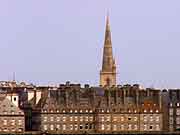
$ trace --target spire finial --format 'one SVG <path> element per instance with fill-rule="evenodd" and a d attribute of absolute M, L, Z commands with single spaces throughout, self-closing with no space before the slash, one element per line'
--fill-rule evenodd
<path fill-rule="evenodd" d="M 109 10 L 107 10 L 106 21 L 107 26 L 109 26 Z"/>
<path fill-rule="evenodd" d="M 16 79 L 15 76 L 15 72 L 13 72 L 13 81 L 17 80 Z"/>

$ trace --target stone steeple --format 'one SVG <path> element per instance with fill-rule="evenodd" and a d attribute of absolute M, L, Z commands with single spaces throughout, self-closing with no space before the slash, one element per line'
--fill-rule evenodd
<path fill-rule="evenodd" d="M 107 86 L 111 86 L 116 85 L 116 68 L 115 59 L 113 57 L 112 44 L 111 39 L 111 35 L 109 19 L 109 15 L 107 15 L 106 24 L 105 36 L 104 45 L 103 53 L 102 70 L 100 72 L 100 84 L 102 87 Z"/>

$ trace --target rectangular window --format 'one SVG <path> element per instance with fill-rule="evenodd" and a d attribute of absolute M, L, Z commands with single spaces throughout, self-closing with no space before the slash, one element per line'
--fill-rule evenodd
<path fill-rule="evenodd" d="M 147 125 L 144 125 L 144 131 L 148 130 L 147 129 Z"/>
<path fill-rule="evenodd" d="M 81 115 L 80 117 L 80 121 L 82 122 L 83 121 L 83 117 Z"/>
<path fill-rule="evenodd" d="M 78 121 L 78 117 L 76 115 L 74 118 L 74 121 Z"/>
<path fill-rule="evenodd" d="M 117 121 L 117 117 L 113 117 L 113 121 Z"/>
<path fill-rule="evenodd" d="M 160 117 L 158 116 L 156 116 L 156 122 L 159 122 L 160 121 Z"/>
<path fill-rule="evenodd" d="M 85 124 L 85 129 L 88 129 L 89 125 L 87 124 Z"/>
<path fill-rule="evenodd" d="M 80 131 L 81 130 L 83 129 L 83 125 L 81 123 L 79 126 Z"/>
<path fill-rule="evenodd" d="M 90 120 L 92 123 L 93 119 L 93 116 L 90 116 L 89 118 L 89 122 Z"/>
<path fill-rule="evenodd" d="M 143 118 L 145 123 L 147 121 L 147 117 L 145 116 Z"/>
<path fill-rule="evenodd" d="M 65 130 L 66 130 L 66 125 L 62 125 L 62 129 Z"/>
<path fill-rule="evenodd" d="M 15 120 L 11 120 L 11 125 L 15 125 Z"/>
<path fill-rule="evenodd" d="M 101 130 L 104 130 L 105 128 L 104 124 L 101 125 Z"/>
<path fill-rule="evenodd" d="M 113 130 L 116 131 L 117 129 L 117 125 L 113 125 Z"/>
<path fill-rule="evenodd" d="M 22 120 L 18 120 L 18 125 L 22 125 Z"/>
<path fill-rule="evenodd" d="M 88 116 L 86 116 L 85 119 L 85 121 L 88 121 Z"/>
<path fill-rule="evenodd" d="M 77 132 L 78 128 L 78 125 L 76 124 L 74 126 L 74 128 Z"/>
<path fill-rule="evenodd" d="M 73 121 L 73 117 L 71 115 L 70 120 L 71 121 Z"/>
<path fill-rule="evenodd" d="M 66 117 L 63 117 L 63 122 L 67 121 L 66 120 Z"/>
<path fill-rule="evenodd" d="M 134 120 L 134 121 L 138 121 L 136 120 L 138 119 L 135 115 Z"/>
<path fill-rule="evenodd" d="M 130 124 L 128 124 L 128 130 L 132 130 L 132 125 Z"/>
<path fill-rule="evenodd" d="M 153 126 L 151 124 L 149 128 L 151 131 L 153 128 Z"/>
<path fill-rule="evenodd" d="M 174 122 L 174 121 L 173 117 L 169 117 L 169 124 L 173 124 Z"/>
<path fill-rule="evenodd" d="M 124 125 L 119 126 L 121 127 L 121 130 L 124 130 Z"/>
<path fill-rule="evenodd" d="M 158 125 L 156 125 L 156 130 L 159 131 L 160 130 L 160 126 Z"/>
<path fill-rule="evenodd" d="M 101 120 L 103 123 L 104 121 L 104 117 L 102 115 Z"/>
<path fill-rule="evenodd" d="M 152 123 L 153 119 L 153 116 L 150 116 L 150 120 Z"/>
<path fill-rule="evenodd" d="M 3 120 L 3 125 L 7 125 L 7 120 Z"/>
<path fill-rule="evenodd" d="M 110 122 L 111 118 L 110 120 L 110 116 L 107 116 L 106 119 L 107 122 Z"/>
<path fill-rule="evenodd" d="M 44 122 L 48 121 L 47 120 L 47 117 L 44 117 Z"/>
<path fill-rule="evenodd" d="M 137 130 L 138 129 L 137 125 L 134 125 L 134 130 Z"/>
<path fill-rule="evenodd" d="M 70 125 L 70 130 L 73 130 L 73 125 Z"/>
<path fill-rule="evenodd" d="M 176 117 L 176 124 L 180 124 L 180 117 Z"/>
<path fill-rule="evenodd" d="M 180 115 L 180 108 L 177 108 L 176 111 L 176 115 Z"/>
<path fill-rule="evenodd" d="M 124 117 L 122 115 L 121 117 L 121 121 L 124 121 Z"/>
<path fill-rule="evenodd" d="M 107 130 L 111 130 L 111 125 L 108 124 L 107 126 Z"/>
<path fill-rule="evenodd" d="M 60 117 L 57 117 L 57 121 L 59 122 L 60 121 Z"/>
<path fill-rule="evenodd" d="M 15 129 L 13 128 L 10 130 L 13 132 L 15 132 Z"/>
<path fill-rule="evenodd" d="M 56 128 L 59 130 L 60 129 L 60 125 L 58 124 L 57 126 L 56 124 Z"/>
<path fill-rule="evenodd" d="M 173 115 L 173 109 L 171 107 L 169 110 L 169 115 Z"/>
<path fill-rule="evenodd" d="M 131 117 L 128 117 L 128 120 L 131 121 Z"/>
<path fill-rule="evenodd" d="M 50 125 L 50 130 L 54 130 L 54 125 Z"/>
<path fill-rule="evenodd" d="M 50 121 L 54 121 L 54 118 L 52 117 L 50 117 Z"/>
<path fill-rule="evenodd" d="M 47 130 L 47 125 L 44 125 L 44 130 Z"/>

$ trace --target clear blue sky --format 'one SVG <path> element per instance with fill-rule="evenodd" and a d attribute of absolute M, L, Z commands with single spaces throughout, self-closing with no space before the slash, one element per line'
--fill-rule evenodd
<path fill-rule="evenodd" d="M 105 18 L 108 8 L 110 13 L 110 21 L 112 34 L 113 52 L 116 59 L 118 73 L 118 84 L 124 84 L 129 83 L 131 84 L 138 83 L 146 87 L 175 88 L 180 86 L 180 1 L 178 0 L 28 0 L 0 0 L 0 56 L 1 60 L 0 65 L 0 80 L 12 80 L 14 71 L 16 74 L 16 80 L 31 82 L 38 84 L 63 83 L 68 80 L 74 83 L 78 83 L 95 85 L 99 85 L 99 71 L 101 67 L 105 25 Z"/>

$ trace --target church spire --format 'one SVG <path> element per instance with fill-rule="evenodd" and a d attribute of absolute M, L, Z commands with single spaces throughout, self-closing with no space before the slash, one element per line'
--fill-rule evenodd
<path fill-rule="evenodd" d="M 110 27 L 109 14 L 107 14 L 106 21 L 106 25 L 105 36 L 103 52 L 102 69 L 100 73 L 100 85 L 103 86 L 109 86 L 116 85 L 116 68 L 115 61 L 113 57 L 112 45 L 111 38 L 111 32 Z"/>
<path fill-rule="evenodd" d="M 110 26 L 109 19 L 109 15 L 107 15 L 106 22 L 105 38 L 104 43 L 103 58 L 102 71 L 110 71 L 112 70 L 113 62 L 113 57 L 112 48 L 111 35 Z"/>

